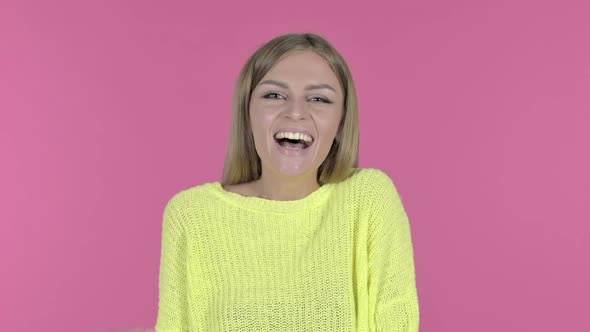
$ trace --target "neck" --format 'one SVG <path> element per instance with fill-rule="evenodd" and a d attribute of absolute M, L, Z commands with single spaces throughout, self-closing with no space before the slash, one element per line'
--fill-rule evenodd
<path fill-rule="evenodd" d="M 267 199 L 281 201 L 296 200 L 304 198 L 316 190 L 320 187 L 316 180 L 316 172 L 312 172 L 293 177 L 288 177 L 281 175 L 263 171 L 261 177 L 254 182 L 254 191 L 256 192 L 256 196 Z"/>

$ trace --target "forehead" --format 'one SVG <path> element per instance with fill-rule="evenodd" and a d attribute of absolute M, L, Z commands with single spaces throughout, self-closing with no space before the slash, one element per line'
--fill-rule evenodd
<path fill-rule="evenodd" d="M 282 59 L 278 61 L 272 69 L 265 75 L 263 79 L 275 79 L 285 81 L 291 86 L 296 88 L 301 87 L 309 83 L 326 83 L 330 84 L 339 90 L 339 83 L 337 78 L 329 64 L 322 56 L 312 51 L 307 50 L 303 51 L 298 50 L 287 53 Z"/>

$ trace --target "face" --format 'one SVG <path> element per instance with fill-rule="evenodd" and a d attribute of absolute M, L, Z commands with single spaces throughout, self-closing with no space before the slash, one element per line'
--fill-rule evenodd
<path fill-rule="evenodd" d="M 262 173 L 269 171 L 281 176 L 296 177 L 316 176 L 317 170 L 327 156 L 336 135 L 343 110 L 343 95 L 338 80 L 327 62 L 322 56 L 307 50 L 303 51 L 297 50 L 285 55 L 262 79 L 253 91 L 250 101 L 250 117 L 256 149 L 262 163 Z M 289 149 L 276 142 L 274 135 L 281 129 L 292 128 L 306 130 L 314 139 L 307 149 Z"/>

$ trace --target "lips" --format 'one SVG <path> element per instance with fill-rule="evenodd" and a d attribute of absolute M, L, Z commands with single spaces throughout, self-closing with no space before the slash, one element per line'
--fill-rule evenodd
<path fill-rule="evenodd" d="M 315 142 L 312 135 L 312 142 L 308 143 L 306 143 L 308 142 L 302 143 L 306 146 L 302 149 L 305 150 L 312 146 Z M 281 147 L 284 147 L 280 145 L 279 140 L 277 140 L 273 135 L 273 139 L 276 143 L 278 145 Z"/>
<path fill-rule="evenodd" d="M 314 143 L 312 140 L 312 144 L 308 145 L 304 148 L 290 148 L 279 144 L 276 139 L 274 139 L 275 143 L 276 151 L 282 155 L 289 157 L 303 157 L 309 154 L 312 149 L 310 148 Z"/>
<path fill-rule="evenodd" d="M 312 135 L 312 132 L 302 128 L 292 127 L 284 127 L 278 129 L 274 131 L 273 136 L 272 134 L 273 139 L 278 132 L 286 132 L 301 133 L 309 135 L 312 139 L 312 143 L 309 143 L 310 147 L 315 141 L 315 137 L 313 133 Z"/>

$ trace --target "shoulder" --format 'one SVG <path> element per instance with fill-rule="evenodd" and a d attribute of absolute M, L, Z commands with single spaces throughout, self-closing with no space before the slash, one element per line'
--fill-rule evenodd
<path fill-rule="evenodd" d="M 256 194 L 255 193 L 252 182 L 247 182 L 249 183 L 243 183 L 231 185 L 225 185 L 223 186 L 224 190 L 228 191 L 229 192 L 236 193 L 242 196 L 253 196 Z"/>
<path fill-rule="evenodd" d="M 372 194 L 376 195 L 382 194 L 384 190 L 390 190 L 395 189 L 394 180 L 387 173 L 379 169 L 375 168 L 357 168 L 354 174 L 351 178 L 351 184 L 357 187 L 359 187 L 365 192 L 374 193 Z"/>
<path fill-rule="evenodd" d="M 397 189 L 392 176 L 391 176 L 384 171 L 376 168 L 363 168 L 357 170 L 354 176 L 353 185 L 362 197 L 363 202 L 372 209 L 377 208 L 383 205 L 395 205 L 397 201 L 401 201 L 401 197 Z"/>
<path fill-rule="evenodd" d="M 164 213 L 178 217 L 185 217 L 196 214 L 211 202 L 206 202 L 209 197 L 207 194 L 207 188 L 213 184 L 208 182 L 202 184 L 182 189 L 173 194 L 167 201 L 164 208 Z"/>
<path fill-rule="evenodd" d="M 368 181 L 366 180 L 373 182 L 384 182 L 391 181 L 391 179 L 388 174 L 381 170 L 376 168 L 357 168 L 358 176 L 363 178 L 363 180 Z"/>

